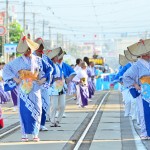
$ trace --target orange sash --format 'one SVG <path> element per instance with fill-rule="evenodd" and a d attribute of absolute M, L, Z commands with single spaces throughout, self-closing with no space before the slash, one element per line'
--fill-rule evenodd
<path fill-rule="evenodd" d="M 140 80 L 142 84 L 146 83 L 150 84 L 150 76 L 144 76 L 140 78 Z"/>
<path fill-rule="evenodd" d="M 24 80 L 28 79 L 33 80 L 37 80 L 38 78 L 38 72 L 32 73 L 31 71 L 25 70 L 21 70 L 20 72 L 19 70 L 20 78 L 20 79 Z"/>
<path fill-rule="evenodd" d="M 21 80 L 22 78 L 21 88 L 22 92 L 27 94 L 30 93 L 33 87 L 33 81 L 37 80 L 38 78 L 38 72 L 32 73 L 31 71 L 25 70 L 21 70 L 20 72 L 19 70 L 20 78 Z"/>

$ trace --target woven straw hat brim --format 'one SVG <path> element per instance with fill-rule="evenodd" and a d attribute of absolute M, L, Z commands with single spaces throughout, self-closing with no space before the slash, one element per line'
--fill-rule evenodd
<path fill-rule="evenodd" d="M 131 55 L 131 54 L 128 50 L 124 50 L 124 54 L 126 58 L 130 61 L 136 61 L 137 60 L 137 56 L 135 56 Z"/>
<path fill-rule="evenodd" d="M 24 37 L 22 37 L 19 42 L 17 48 L 17 52 L 23 54 L 21 53 L 25 53 L 26 52 L 28 48 L 30 48 L 32 52 L 38 49 L 39 48 L 39 44 L 38 44 L 27 38 L 23 39 L 25 40 L 21 39 Z"/>
<path fill-rule="evenodd" d="M 130 60 L 126 60 L 128 59 L 123 55 L 119 54 L 119 63 L 121 66 L 125 66 L 129 61 Z"/>
<path fill-rule="evenodd" d="M 48 50 L 43 52 L 51 59 L 55 57 L 60 53 L 61 49 L 59 48 L 55 48 L 57 49 L 54 49 L 51 51 Z"/>
<path fill-rule="evenodd" d="M 33 41 L 37 43 L 40 45 L 42 44 L 45 48 L 45 46 L 44 42 L 42 38 L 38 38 Z"/>
<path fill-rule="evenodd" d="M 149 51 L 150 53 L 150 39 L 146 39 L 148 40 L 142 40 L 128 47 L 127 48 L 132 55 L 136 56 L 140 56 L 148 53 Z"/>
<path fill-rule="evenodd" d="M 62 57 L 66 54 L 65 53 L 64 51 L 62 54 L 58 56 L 58 59 L 64 58 Z"/>

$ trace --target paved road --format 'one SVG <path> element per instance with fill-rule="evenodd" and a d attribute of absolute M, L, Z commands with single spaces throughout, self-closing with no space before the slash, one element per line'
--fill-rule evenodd
<path fill-rule="evenodd" d="M 46 132 L 40 132 L 39 138 L 40 136 L 41 141 L 37 143 L 32 141 L 32 137 L 29 137 L 30 141 L 25 143 L 20 142 L 21 136 L 19 129 L 12 133 L 6 136 L 0 140 L 0 150 L 22 150 L 26 149 L 31 150 L 35 149 L 38 150 L 46 149 L 59 150 L 73 150 L 71 149 L 78 150 L 76 149 L 85 150 L 123 150 L 140 150 L 149 149 L 149 141 L 141 141 L 138 135 L 139 130 L 136 128 L 136 124 L 133 124 L 130 118 L 124 118 L 123 113 L 123 107 L 122 103 L 121 94 L 117 91 L 103 91 L 99 92 L 96 92 L 95 96 L 92 100 L 87 108 L 78 108 L 75 101 L 72 99 L 67 102 L 66 111 L 67 117 L 62 119 L 61 127 L 53 128 L 49 126 L 49 123 L 46 123 L 46 127 L 50 130 Z M 3 107 L 4 111 L 5 123 L 7 128 L 0 130 L 0 134 L 2 135 L 2 131 L 6 131 L 11 125 L 18 121 L 18 114 L 11 111 L 11 109 Z"/>

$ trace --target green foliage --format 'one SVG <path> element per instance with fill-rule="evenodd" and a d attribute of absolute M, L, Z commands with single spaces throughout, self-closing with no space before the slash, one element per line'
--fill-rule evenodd
<path fill-rule="evenodd" d="M 20 36 L 23 30 L 21 27 L 21 25 L 17 22 L 15 21 L 11 23 L 9 27 L 9 30 L 10 42 L 17 43 L 18 43 L 18 42 L 20 38 Z"/>
<path fill-rule="evenodd" d="M 23 55 L 19 53 L 16 53 L 16 57 L 19 57 Z"/>

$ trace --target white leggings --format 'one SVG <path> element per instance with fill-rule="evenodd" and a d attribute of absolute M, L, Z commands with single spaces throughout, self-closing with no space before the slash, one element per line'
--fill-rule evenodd
<path fill-rule="evenodd" d="M 61 94 L 63 95 L 54 95 L 50 97 L 51 104 L 50 109 L 50 119 L 52 123 L 56 123 L 56 121 L 58 121 L 60 122 L 62 118 L 64 112 L 65 106 L 65 102 L 66 104 L 65 99 L 65 94 Z M 55 118 L 57 110 L 59 110 L 58 116 L 57 120 Z"/>

